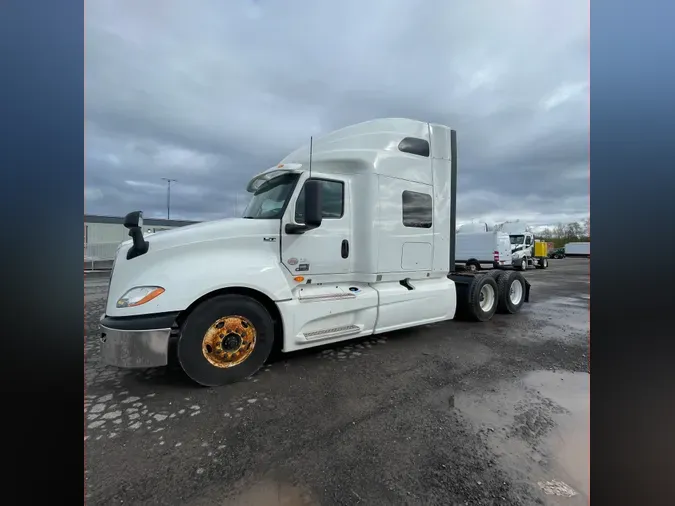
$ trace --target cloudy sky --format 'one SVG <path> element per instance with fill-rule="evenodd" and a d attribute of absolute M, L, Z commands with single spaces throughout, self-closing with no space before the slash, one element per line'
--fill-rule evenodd
<path fill-rule="evenodd" d="M 166 184 L 161 177 L 178 179 L 172 189 L 171 218 L 205 220 L 231 216 L 242 210 L 248 197 L 243 188 L 251 176 L 271 166 L 314 136 L 357 122 L 380 117 L 405 117 L 446 124 L 458 130 L 459 150 L 458 221 L 522 219 L 538 226 L 581 219 L 589 214 L 588 153 L 589 127 L 589 0 L 544 1 L 540 0 L 235 0 L 163 1 L 98 0 L 86 3 L 86 158 L 85 209 L 88 214 L 120 215 L 141 208 L 146 217 L 166 217 Z"/>

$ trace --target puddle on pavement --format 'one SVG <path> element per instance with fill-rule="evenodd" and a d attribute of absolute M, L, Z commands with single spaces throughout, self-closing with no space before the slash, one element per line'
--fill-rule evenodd
<path fill-rule="evenodd" d="M 590 421 L 589 374 L 541 371 L 531 373 L 519 381 L 499 385 L 491 392 L 458 396 L 455 400 L 455 406 L 465 417 L 477 426 L 477 431 L 484 434 L 493 452 L 498 456 L 501 466 L 510 474 L 515 482 L 524 482 L 548 504 L 585 504 L 589 501 Z"/>
<path fill-rule="evenodd" d="M 309 491 L 301 487 L 286 483 L 282 483 L 274 481 L 263 481 L 255 484 L 236 494 L 221 500 L 215 500 L 213 496 L 217 495 L 213 493 L 199 500 L 190 503 L 195 506 L 200 505 L 207 505 L 219 504 L 225 506 L 319 506 L 320 503 L 315 499 Z"/>
<path fill-rule="evenodd" d="M 314 506 L 319 504 L 305 491 L 300 488 L 288 484 L 272 482 L 264 482 L 255 485 L 238 496 L 231 499 L 223 503 L 228 506 Z"/>
<path fill-rule="evenodd" d="M 590 398 L 589 391 L 590 375 L 586 373 L 554 373 L 539 371 L 526 376 L 524 383 L 537 390 L 539 394 L 549 399 L 566 410 L 566 414 L 555 417 L 556 425 L 547 437 L 546 444 L 550 451 L 550 470 L 557 479 L 571 486 L 585 505 L 589 498 L 590 460 Z"/>
<path fill-rule="evenodd" d="M 543 306 L 564 307 L 570 307 L 582 309 L 588 309 L 589 305 L 590 297 L 586 297 L 582 295 L 578 297 L 556 297 L 547 299 L 536 303 Z"/>

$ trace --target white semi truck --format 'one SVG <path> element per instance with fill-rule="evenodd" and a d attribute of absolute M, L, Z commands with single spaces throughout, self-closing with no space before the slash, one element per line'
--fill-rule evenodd
<path fill-rule="evenodd" d="M 119 246 L 111 276 L 105 313 L 101 318 L 101 352 L 104 363 L 124 368 L 164 367 L 174 356 L 187 375 L 200 385 L 217 386 L 247 378 L 263 365 L 275 345 L 287 352 L 461 317 L 477 321 L 489 321 L 496 312 L 517 313 L 529 298 L 530 284 L 516 271 L 454 272 L 457 161 L 456 131 L 440 125 L 404 119 L 378 119 L 340 129 L 288 155 L 281 163 L 253 178 L 247 188 L 253 195 L 242 217 L 202 223 L 143 237 L 141 211 L 129 213 L 124 221 L 132 239 Z"/>
<path fill-rule="evenodd" d="M 512 255 L 512 262 L 513 266 L 521 270 L 525 270 L 532 267 L 542 269 L 548 268 L 547 242 L 537 241 L 533 233 L 529 231 L 529 227 L 523 222 L 517 220 L 510 222 L 508 221 L 494 226 L 494 230 L 500 231 L 508 234 L 510 238 Z"/>

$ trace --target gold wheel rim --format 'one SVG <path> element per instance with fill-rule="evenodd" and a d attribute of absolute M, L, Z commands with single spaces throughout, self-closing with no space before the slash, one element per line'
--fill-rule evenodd
<path fill-rule="evenodd" d="M 204 335 L 202 345 L 203 354 L 209 363 L 216 367 L 225 368 L 236 366 L 246 360 L 254 350 L 257 336 L 255 328 L 249 320 L 240 316 L 228 316 L 219 319 L 211 325 Z"/>

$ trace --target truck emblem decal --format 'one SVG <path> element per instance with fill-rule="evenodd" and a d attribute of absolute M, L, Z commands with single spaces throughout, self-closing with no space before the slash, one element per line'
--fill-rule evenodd
<path fill-rule="evenodd" d="M 291 258 L 287 260 L 287 263 L 290 265 L 296 265 L 298 263 L 298 259 L 296 258 Z"/>
<path fill-rule="evenodd" d="M 262 239 L 266 242 L 276 242 L 276 237 L 265 237 Z"/>

